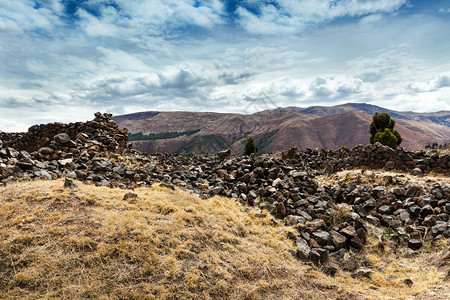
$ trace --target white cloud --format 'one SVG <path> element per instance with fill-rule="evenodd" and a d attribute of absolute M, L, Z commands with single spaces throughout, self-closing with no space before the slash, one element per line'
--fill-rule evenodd
<path fill-rule="evenodd" d="M 3 0 L 0 6 L 0 18 L 3 19 L 3 24 L 9 25 L 4 29 L 15 29 L 20 28 L 20 30 L 32 30 L 39 29 L 50 30 L 56 26 L 62 24 L 60 19 L 58 10 L 54 10 L 50 7 L 45 6 L 36 8 L 34 1 L 28 0 L 19 1 L 7 0 Z M 56 2 L 54 6 L 58 6 Z"/>
<path fill-rule="evenodd" d="M 440 8 L 439 11 L 439 13 L 444 14 L 450 14 L 450 8 Z"/>
<path fill-rule="evenodd" d="M 53 121 L 72 121 L 88 119 L 98 110 L 119 114 L 142 110 L 181 110 L 243 112 L 255 100 L 270 99 L 274 106 L 332 105 L 348 102 L 368 102 L 394 109 L 415 110 L 435 110 L 450 109 L 449 93 L 450 41 L 446 37 L 450 20 L 439 15 L 436 8 L 434 17 L 428 13 L 402 14 L 394 13 L 407 1 L 287 1 L 262 1 L 250 0 L 239 2 L 236 11 L 227 15 L 223 1 L 213 0 L 196 1 L 172 0 L 163 1 L 125 0 L 99 0 L 78 1 L 77 14 L 69 16 L 63 5 L 67 1 L 41 0 L 38 5 L 32 0 L 15 1 L 0 0 L 0 58 L 2 65 L 0 76 L 0 130 L 24 130 L 34 123 Z M 249 112 L 262 107 L 252 104 Z"/>
<path fill-rule="evenodd" d="M 265 2 L 261 1 L 250 0 L 245 2 L 250 4 L 260 12 L 253 13 L 241 5 L 237 11 L 241 19 L 241 22 L 248 32 L 259 34 L 289 34 L 295 32 L 301 32 L 313 25 L 319 25 L 323 23 L 327 23 L 338 18 L 364 16 L 373 14 L 377 15 L 381 13 L 393 13 L 408 2 L 405 0 L 383 0 L 365 1 L 345 0 L 339 1 L 317 0 L 305 0 L 300 2 L 293 0 L 279 0 L 269 4 Z M 370 19 L 365 20 L 370 22 Z"/>
<path fill-rule="evenodd" d="M 428 81 L 424 82 L 416 82 L 407 84 L 407 89 L 412 91 L 415 93 L 431 92 L 436 91 L 440 89 L 446 88 L 450 88 L 450 73 L 446 73 L 448 74 L 440 74 L 438 77 Z"/>

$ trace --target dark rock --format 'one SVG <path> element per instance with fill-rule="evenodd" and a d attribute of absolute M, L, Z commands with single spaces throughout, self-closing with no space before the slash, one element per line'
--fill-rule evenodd
<path fill-rule="evenodd" d="M 319 253 L 320 257 L 320 262 L 321 264 L 325 264 L 328 260 L 329 258 L 328 251 L 326 249 L 322 248 L 319 248 L 314 250 L 317 251 Z"/>
<path fill-rule="evenodd" d="M 64 187 L 66 188 L 70 188 L 75 189 L 73 188 L 78 188 L 78 185 L 70 179 L 68 178 L 66 178 L 64 183 Z"/>
<path fill-rule="evenodd" d="M 59 144 L 65 144 L 69 142 L 70 140 L 70 136 L 66 133 L 61 133 L 54 136 L 54 138 L 55 142 Z"/>
<path fill-rule="evenodd" d="M 228 150 L 220 151 L 217 153 L 218 157 L 222 160 L 229 157 L 231 155 L 231 151 L 230 149 L 226 149 Z"/>
<path fill-rule="evenodd" d="M 315 264 L 315 265 L 319 265 L 321 258 L 320 254 L 316 251 L 310 251 L 309 256 L 309 260 Z"/>
<path fill-rule="evenodd" d="M 349 257 L 349 258 L 342 261 L 340 265 L 343 270 L 346 271 L 352 272 L 358 268 L 358 265 L 354 257 Z"/>
<path fill-rule="evenodd" d="M 124 201 L 127 201 L 125 200 L 131 201 L 128 199 L 135 199 L 139 196 L 137 194 L 130 192 L 129 192 L 125 194 L 123 198 Z"/>
<path fill-rule="evenodd" d="M 417 250 L 421 248 L 423 244 L 423 242 L 419 240 L 415 239 L 412 239 L 408 240 L 408 247 L 414 250 Z"/>
<path fill-rule="evenodd" d="M 415 176 L 420 175 L 422 174 L 422 170 L 419 168 L 414 168 L 410 173 L 410 174 Z"/>
<path fill-rule="evenodd" d="M 413 285 L 413 281 L 411 279 L 407 278 L 408 279 L 404 279 L 403 282 L 403 283 L 409 287 L 411 287 Z"/>
<path fill-rule="evenodd" d="M 339 266 L 336 264 L 331 262 L 327 262 L 326 264 L 322 266 L 323 272 L 328 275 L 332 276 L 336 276 L 335 275 L 339 269 Z"/>
<path fill-rule="evenodd" d="M 335 231 L 330 231 L 330 233 L 331 239 L 333 243 L 338 250 L 345 247 L 347 242 L 347 238 L 341 234 Z"/>
<path fill-rule="evenodd" d="M 330 235 L 329 233 L 325 231 L 320 230 L 318 231 L 313 232 L 311 236 L 319 243 L 319 245 L 323 246 L 327 245 L 330 239 Z"/>

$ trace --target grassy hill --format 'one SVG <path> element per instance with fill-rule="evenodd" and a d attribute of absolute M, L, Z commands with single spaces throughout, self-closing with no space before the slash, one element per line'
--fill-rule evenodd
<path fill-rule="evenodd" d="M 430 288 L 438 285 L 442 276 L 431 263 L 433 257 L 425 249 L 418 258 L 407 261 L 413 268 L 399 267 L 397 258 L 392 254 L 390 262 L 382 262 L 386 258 L 369 248 L 369 257 L 374 265 L 385 264 L 388 270 L 383 274 L 375 272 L 371 279 L 355 279 L 344 273 L 334 277 L 325 276 L 320 270 L 302 263 L 289 252 L 295 249 L 293 241 L 286 238 L 288 229 L 270 216 L 221 197 L 204 200 L 192 194 L 159 186 L 135 189 L 136 196 L 123 200 L 127 191 L 81 184 L 75 189 L 65 189 L 63 180 L 12 183 L 0 188 L 0 299 L 304 299 L 390 299 L 407 298 L 419 295 L 430 296 Z M 407 288 L 401 283 L 404 278 L 411 278 L 415 284 Z M 397 279 L 388 281 L 384 278 L 395 275 Z"/>

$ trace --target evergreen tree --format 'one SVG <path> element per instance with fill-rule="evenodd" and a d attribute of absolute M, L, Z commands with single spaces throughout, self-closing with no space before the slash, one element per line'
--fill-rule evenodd
<path fill-rule="evenodd" d="M 255 142 L 253 137 L 251 136 L 253 135 L 249 135 L 246 142 L 245 147 L 245 153 L 246 155 L 250 155 L 252 153 L 258 153 L 259 151 L 258 147 Z"/>
<path fill-rule="evenodd" d="M 370 126 L 369 132 L 371 135 L 370 139 L 370 143 L 375 144 L 373 143 L 379 142 L 392 148 L 395 149 L 402 143 L 403 139 L 398 131 L 394 129 L 395 125 L 395 121 L 390 117 L 389 113 L 383 112 L 385 113 L 380 113 L 376 112 L 373 116 L 373 120 Z"/>

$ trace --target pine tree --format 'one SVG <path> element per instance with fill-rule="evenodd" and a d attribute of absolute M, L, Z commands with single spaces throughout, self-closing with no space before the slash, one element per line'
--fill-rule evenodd
<path fill-rule="evenodd" d="M 373 116 L 373 120 L 370 126 L 369 132 L 371 135 L 370 139 L 370 143 L 375 144 L 373 143 L 379 142 L 392 148 L 395 149 L 402 143 L 403 139 L 398 131 L 394 129 L 395 125 L 395 120 L 391 119 L 390 114 L 385 112 L 381 113 L 376 112 Z"/>
<path fill-rule="evenodd" d="M 246 155 L 250 155 L 252 153 L 258 153 L 259 151 L 258 147 L 255 142 L 253 137 L 251 136 L 253 135 L 249 135 L 246 142 L 245 147 L 245 153 Z"/>

